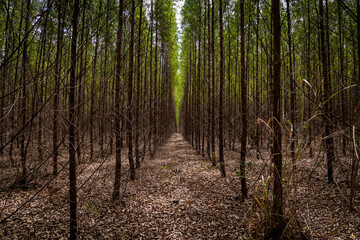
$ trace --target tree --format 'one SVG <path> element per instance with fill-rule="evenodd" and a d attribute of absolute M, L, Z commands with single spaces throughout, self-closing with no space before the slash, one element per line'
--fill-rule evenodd
<path fill-rule="evenodd" d="M 331 84 L 328 77 L 328 54 L 327 50 L 325 46 L 325 31 L 327 31 L 324 26 L 323 0 L 319 0 L 319 20 L 320 42 L 320 47 L 322 68 L 323 78 L 323 100 L 324 104 L 323 109 L 324 114 L 325 130 L 325 143 L 324 141 L 326 151 L 327 165 L 327 172 L 328 182 L 333 184 L 333 162 L 335 157 L 334 152 L 334 143 L 333 138 L 331 135 L 332 133 L 330 116 L 331 104 L 331 99 L 329 99 L 331 95 Z"/>
<path fill-rule="evenodd" d="M 27 103 L 27 87 L 26 89 L 28 78 L 28 74 L 27 70 L 28 66 L 28 35 L 30 20 L 30 8 L 31 0 L 26 0 L 26 5 L 25 28 L 24 30 L 25 34 L 23 42 L 22 64 L 21 69 L 22 85 L 21 108 L 21 118 L 22 126 L 26 126 Z M 21 178 L 20 185 L 26 188 L 27 180 L 27 144 L 25 144 L 25 138 L 26 136 L 24 130 L 22 130 L 20 136 L 20 145 L 22 170 L 22 174 Z"/>
<path fill-rule="evenodd" d="M 219 105 L 219 130 L 218 134 L 219 144 L 219 155 L 220 171 L 221 177 L 225 177 L 226 175 L 225 168 L 224 155 L 223 124 L 223 105 L 224 73 L 224 53 L 223 38 L 224 40 L 223 33 L 223 10 L 222 8 L 223 4 L 223 0 L 219 0 L 219 20 L 220 36 L 219 34 L 220 42 L 220 65 L 219 70 L 220 74 Z"/>
<path fill-rule="evenodd" d="M 75 139 L 75 103 L 76 81 L 77 52 L 78 21 L 79 17 L 80 9 L 80 5 L 79 0 L 74 0 L 74 7 L 72 19 L 72 26 L 71 49 L 71 65 L 70 74 L 69 97 L 69 178 L 70 186 L 69 190 L 70 214 L 70 239 L 77 239 L 77 188 L 76 184 L 77 180 L 76 172 Z"/>
<path fill-rule="evenodd" d="M 241 101 L 242 123 L 241 145 L 240 168 L 241 188 L 242 194 L 242 198 L 247 198 L 246 176 L 245 175 L 245 165 L 247 138 L 247 132 L 248 124 L 247 120 L 248 116 L 247 107 L 247 87 L 245 73 L 246 69 L 245 68 L 245 42 L 244 19 L 244 0 L 241 0 L 240 5 L 240 12 L 241 18 L 240 22 L 241 34 Z"/>
<path fill-rule="evenodd" d="M 211 32 L 212 36 L 211 47 L 211 61 L 212 85 L 211 83 L 212 91 L 212 99 L 211 120 L 211 147 L 212 151 L 211 153 L 213 166 L 217 165 L 216 164 L 215 149 L 215 75 L 215 25 L 215 7 L 214 0 L 212 0 L 212 4 L 211 13 L 212 11 L 211 17 L 212 15 L 211 22 Z"/>
<path fill-rule="evenodd" d="M 281 222 L 283 218 L 283 192 L 282 183 L 283 179 L 282 158 L 282 148 L 281 143 L 282 143 L 281 120 L 281 81 L 280 77 L 281 69 L 281 35 L 280 12 L 280 0 L 272 0 L 272 11 L 273 33 L 273 61 L 272 98 L 272 129 L 273 133 L 272 144 L 272 159 L 274 167 L 273 172 L 274 176 L 273 195 L 274 193 L 273 211 L 273 219 L 275 225 Z"/>
<path fill-rule="evenodd" d="M 57 6 L 58 10 L 58 23 L 57 44 L 55 64 L 55 82 L 54 89 L 55 93 L 54 95 L 53 118 L 53 176 L 57 175 L 58 169 L 57 161 L 58 159 L 58 115 L 59 95 L 59 91 L 61 76 L 61 66 L 62 46 L 63 42 L 64 22 L 64 11 L 62 7 L 62 1 L 59 1 Z"/>
<path fill-rule="evenodd" d="M 122 142 L 121 135 L 121 119 L 122 121 L 121 112 L 121 86 L 122 54 L 121 48 L 122 44 L 123 20 L 123 16 L 124 0 L 119 0 L 118 21 L 117 39 L 116 46 L 116 70 L 115 83 L 116 87 L 115 102 L 115 149 L 116 158 L 115 169 L 115 177 L 114 184 L 113 197 L 112 197 L 114 201 L 119 199 L 120 194 L 119 190 L 120 186 L 121 174 L 121 140 Z"/>
<path fill-rule="evenodd" d="M 296 122 L 295 124 L 296 118 L 295 120 L 296 112 L 296 96 L 294 78 L 293 66 L 292 47 L 291 26 L 290 6 L 289 0 L 286 0 L 287 19 L 288 27 L 287 31 L 288 39 L 289 64 L 290 87 L 290 95 L 291 93 L 290 100 L 290 110 L 291 132 L 291 142 L 290 146 L 291 156 L 293 163 L 295 162 L 295 150 Z"/>
<path fill-rule="evenodd" d="M 127 129 L 126 137 L 127 135 L 128 157 L 130 168 L 130 176 L 131 180 L 135 180 L 135 167 L 133 157 L 133 126 L 132 128 L 133 120 L 132 110 L 133 98 L 132 96 L 133 88 L 134 62 L 134 43 L 135 21 L 135 0 L 132 0 L 131 5 L 131 12 L 130 21 L 131 27 L 130 34 L 129 57 L 129 71 L 127 85 L 127 119 L 126 123 Z"/>
<path fill-rule="evenodd" d="M 136 168 L 140 168 L 140 160 L 139 139 L 139 135 L 140 127 L 139 123 L 140 99 L 140 94 L 141 70 L 141 36 L 142 28 L 141 30 L 142 24 L 142 8 L 143 4 L 142 0 L 140 0 L 140 13 L 139 22 L 138 39 L 138 43 L 137 62 L 138 68 L 137 68 L 136 89 L 137 89 L 138 97 L 136 98 L 135 123 L 135 152 Z"/>

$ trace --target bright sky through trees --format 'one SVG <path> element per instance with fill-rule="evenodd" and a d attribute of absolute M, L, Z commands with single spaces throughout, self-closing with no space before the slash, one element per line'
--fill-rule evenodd
<path fill-rule="evenodd" d="M 176 17 L 177 25 L 179 33 L 180 35 L 182 31 L 181 26 L 182 17 L 181 14 L 181 10 L 184 4 L 184 1 L 186 0 L 176 0 L 175 3 Z M 179 38 L 180 40 L 181 42 L 181 38 Z"/>

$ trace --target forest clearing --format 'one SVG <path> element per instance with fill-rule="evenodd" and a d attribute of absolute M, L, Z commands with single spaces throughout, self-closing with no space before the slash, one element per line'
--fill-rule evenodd
<path fill-rule="evenodd" d="M 273 239 L 360 239 L 360 183 L 359 179 L 360 129 L 360 0 L 105 0 L 5 0 L 0 3 L 0 196 L 0 239 Z"/>

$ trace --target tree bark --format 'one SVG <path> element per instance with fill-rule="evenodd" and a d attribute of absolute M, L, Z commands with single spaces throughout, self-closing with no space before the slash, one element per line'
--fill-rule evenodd
<path fill-rule="evenodd" d="M 247 88 L 245 76 L 245 70 L 246 72 L 245 65 L 245 42 L 244 19 L 244 0 L 241 0 L 240 5 L 240 14 L 241 42 L 240 50 L 241 54 L 241 103 L 242 123 L 241 146 L 240 167 L 241 189 L 243 199 L 247 198 L 247 194 L 246 177 L 245 172 L 246 166 L 245 164 L 247 148 L 246 149 L 247 141 L 247 137 L 248 133 L 247 130 L 248 126 L 247 95 Z"/>
<path fill-rule="evenodd" d="M 132 109 L 133 99 L 132 95 L 133 87 L 134 64 L 134 56 L 133 58 L 134 52 L 134 43 L 135 21 L 135 0 L 131 0 L 131 12 L 130 21 L 131 27 L 130 34 L 129 57 L 129 72 L 127 84 L 127 139 L 128 153 L 128 157 L 130 168 L 130 178 L 131 180 L 135 180 L 135 167 L 133 157 L 133 125 L 132 127 L 133 121 Z"/>
<path fill-rule="evenodd" d="M 77 188 L 76 184 L 77 180 L 76 173 L 76 160 L 75 137 L 75 103 L 76 81 L 77 50 L 78 23 L 80 10 L 80 5 L 79 0 L 74 0 L 74 7 L 72 21 L 71 53 L 70 85 L 69 94 L 69 178 L 70 186 L 69 190 L 70 196 L 69 195 L 70 207 L 70 239 L 72 240 L 77 239 Z"/>
<path fill-rule="evenodd" d="M 220 79 L 219 100 L 219 130 L 218 134 L 219 142 L 219 154 L 220 172 L 222 178 L 226 177 L 225 165 L 224 160 L 224 150 L 223 129 L 223 100 L 224 78 L 224 48 L 223 39 L 224 41 L 223 32 L 223 0 L 219 0 L 219 17 L 220 39 L 220 70 L 219 68 L 220 74 Z"/>
<path fill-rule="evenodd" d="M 334 146 L 333 137 L 331 136 L 332 132 L 332 128 L 330 120 L 331 100 L 330 98 L 331 94 L 331 84 L 328 77 L 328 58 L 327 60 L 328 54 L 325 45 L 325 31 L 328 29 L 325 29 L 324 24 L 323 4 L 323 0 L 319 0 L 319 18 L 320 26 L 319 24 L 320 30 L 319 28 L 320 34 L 320 46 L 321 58 L 323 74 L 323 97 L 324 105 L 323 109 L 324 113 L 325 131 L 325 144 L 327 163 L 327 175 L 329 183 L 333 183 L 333 162 L 335 157 L 334 152 Z"/>
<path fill-rule="evenodd" d="M 211 49 L 211 61 L 212 67 L 211 65 L 212 71 L 211 69 L 212 77 L 212 82 L 211 86 L 212 90 L 212 99 L 211 120 L 211 146 L 212 152 L 211 150 L 212 166 L 216 166 L 215 142 L 215 5 L 214 0 L 212 0 L 212 10 L 211 8 L 212 14 L 212 19 L 211 30 L 212 34 Z"/>
<path fill-rule="evenodd" d="M 296 105 L 295 107 L 296 101 L 295 83 L 294 81 L 293 66 L 292 47 L 291 28 L 291 24 L 290 7 L 289 0 L 286 0 L 287 19 L 288 27 L 287 31 L 288 39 L 289 63 L 290 89 L 290 110 L 291 132 L 291 142 L 290 147 L 291 157 L 293 162 L 293 166 L 295 166 L 295 151 L 296 123 L 296 118 L 295 120 L 296 112 Z"/>
<path fill-rule="evenodd" d="M 273 192 L 274 196 L 273 209 L 273 219 L 275 225 L 281 222 L 283 218 L 283 197 L 282 178 L 283 174 L 282 163 L 282 149 L 281 145 L 282 141 L 281 122 L 281 80 L 280 76 L 281 72 L 281 34 L 280 11 L 280 0 L 272 0 L 272 4 L 273 38 L 273 63 L 272 96 L 272 108 L 273 112 L 272 123 L 272 127 L 274 132 L 272 144 L 272 157 L 274 165 L 273 173 L 274 175 L 274 183 Z"/>
<path fill-rule="evenodd" d="M 28 34 L 24 38 L 23 45 L 24 47 L 22 57 L 22 86 L 21 109 L 21 118 L 22 126 L 25 126 L 26 122 L 27 104 L 26 105 L 27 99 L 27 93 L 26 89 L 27 83 L 27 78 L 28 50 L 27 51 L 28 43 Z M 22 176 L 20 181 L 20 185 L 25 188 L 26 188 L 27 180 L 27 152 L 25 144 L 25 129 L 21 131 L 20 138 L 20 146 L 21 158 L 22 172 Z M 25 31 L 24 29 L 25 34 L 27 34 L 29 26 L 30 22 L 30 8 L 31 0 L 27 0 L 26 3 Z"/>
<path fill-rule="evenodd" d="M 58 157 L 58 116 L 59 94 L 59 89 L 61 77 L 61 65 L 63 36 L 64 28 L 64 17 L 62 5 L 62 1 L 60 0 L 58 3 L 58 25 L 57 42 L 57 46 L 55 62 L 55 81 L 54 88 L 55 94 L 54 92 L 53 121 L 53 176 L 57 175 L 58 169 L 57 163 Z"/>
<path fill-rule="evenodd" d="M 115 88 L 116 93 L 115 98 L 115 146 L 116 148 L 115 153 L 116 157 L 115 170 L 115 175 L 113 197 L 113 201 L 118 200 L 120 195 L 121 170 L 121 147 L 122 143 L 121 130 L 121 119 L 122 121 L 121 112 L 121 100 L 122 102 L 121 93 L 121 81 L 122 59 L 122 43 L 123 21 L 123 10 L 124 0 L 119 0 L 118 22 L 118 26 L 116 48 L 116 57 L 115 84 Z"/>
<path fill-rule="evenodd" d="M 144 1 L 140 0 L 140 17 L 139 22 L 138 39 L 138 43 L 137 62 L 138 66 L 137 73 L 137 81 L 136 79 L 137 91 L 138 95 L 136 99 L 136 103 L 135 122 L 135 154 L 136 168 L 140 168 L 140 161 L 139 140 L 139 130 L 140 132 L 139 125 L 139 117 L 140 97 L 140 92 L 141 72 L 141 36 L 142 28 L 141 30 L 142 24 L 142 12 L 143 2 Z"/>

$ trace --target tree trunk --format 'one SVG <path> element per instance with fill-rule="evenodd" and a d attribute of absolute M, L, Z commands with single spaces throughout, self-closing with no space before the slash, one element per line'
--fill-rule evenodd
<path fill-rule="evenodd" d="M 55 91 L 54 95 L 53 118 L 53 176 L 57 175 L 58 169 L 57 163 L 58 155 L 58 121 L 57 123 L 58 116 L 59 94 L 59 90 L 61 78 L 61 67 L 62 45 L 63 41 L 64 23 L 64 17 L 62 5 L 62 1 L 60 0 L 58 3 L 58 25 L 57 42 L 57 46 L 55 64 L 55 78 L 54 91 Z"/>
<path fill-rule="evenodd" d="M 224 158 L 224 150 L 223 129 L 223 100 L 224 78 L 224 50 L 223 39 L 224 41 L 223 32 L 223 11 L 222 7 L 223 3 L 223 0 L 219 0 L 219 17 L 220 39 L 220 70 L 219 68 L 220 74 L 220 79 L 219 100 L 219 130 L 218 134 L 219 140 L 219 155 L 220 171 L 221 177 L 226 177 Z"/>
<path fill-rule="evenodd" d="M 332 132 L 332 128 L 330 120 L 331 100 L 330 98 L 331 94 L 331 84 L 328 77 L 328 58 L 327 60 L 328 54 L 325 45 L 325 31 L 328 29 L 325 29 L 324 24 L 323 4 L 323 0 L 319 0 L 319 18 L 320 26 L 319 24 L 320 30 L 320 46 L 321 58 L 323 74 L 323 90 L 324 88 L 323 95 L 324 106 L 323 111 L 324 111 L 325 133 L 325 144 L 327 163 L 327 175 L 329 183 L 333 183 L 333 162 L 335 157 L 334 152 L 334 146 L 333 137 L 331 136 Z"/>
<path fill-rule="evenodd" d="M 338 2 L 338 16 L 339 36 L 339 51 L 340 71 L 340 89 L 346 87 L 345 79 L 344 74 L 344 56 L 343 49 L 344 51 L 343 44 L 343 40 L 342 33 L 343 29 L 342 22 L 342 13 L 341 4 L 339 0 Z M 346 98 L 346 92 L 342 91 L 341 92 L 341 118 L 343 123 L 347 122 L 346 121 L 347 106 L 345 98 Z M 343 134 L 342 139 L 342 153 L 345 157 L 346 155 L 346 150 L 347 138 L 346 134 Z"/>
<path fill-rule="evenodd" d="M 131 180 L 135 180 L 135 167 L 133 157 L 133 125 L 132 127 L 133 122 L 132 109 L 133 99 L 132 95 L 133 87 L 134 63 L 134 56 L 133 58 L 134 52 L 134 43 L 135 21 L 135 0 L 132 0 L 131 5 L 131 13 L 130 20 L 131 28 L 130 35 L 129 58 L 129 72 L 127 84 L 127 139 L 128 153 L 128 157 L 130 168 L 130 178 Z"/>
<path fill-rule="evenodd" d="M 256 119 L 255 138 L 256 158 L 258 159 L 260 158 L 259 143 L 260 138 L 259 129 L 259 123 L 258 125 L 257 120 L 260 116 L 259 115 L 259 109 L 260 99 L 259 94 L 260 96 L 259 87 L 260 83 L 259 82 L 259 35 L 260 15 L 260 9 L 259 5 L 260 1 L 258 0 L 257 3 L 257 11 L 256 30 L 256 67 L 255 72 L 256 70 L 256 81 L 255 88 L 256 86 L 255 99 L 255 114 Z"/>
<path fill-rule="evenodd" d="M 100 22 L 98 22 L 96 29 L 95 37 L 95 41 L 94 56 L 92 70 L 91 88 L 90 90 L 91 94 L 90 105 L 90 130 L 89 128 L 90 134 L 89 132 L 90 138 L 90 161 L 94 160 L 93 159 L 94 151 L 94 115 L 95 99 L 96 93 L 95 89 L 96 81 L 96 70 L 98 57 L 99 39 L 99 26 Z M 100 0 L 99 5 L 100 10 L 102 5 L 102 0 Z M 99 16 L 100 18 L 100 12 L 99 14 L 98 18 Z"/>
<path fill-rule="evenodd" d="M 208 49 L 207 53 L 208 55 L 208 59 L 207 66 L 208 64 L 207 75 L 207 87 L 208 100 L 207 98 L 208 103 L 207 116 L 208 114 L 207 123 L 207 127 L 208 125 L 207 132 L 207 154 L 210 161 L 211 159 L 211 152 L 212 154 L 210 142 L 211 136 L 211 87 L 211 47 L 210 28 L 210 0 L 208 0 L 207 3 L 207 22 L 208 34 L 207 43 Z"/>
<path fill-rule="evenodd" d="M 211 86 L 212 90 L 212 99 L 211 120 L 211 146 L 212 152 L 211 150 L 212 166 L 216 166 L 215 142 L 215 5 L 214 0 L 212 0 L 212 19 L 211 30 L 212 34 L 211 49 L 211 61 L 212 67 L 211 65 L 212 71 L 211 69 L 212 77 L 212 82 Z"/>
<path fill-rule="evenodd" d="M 153 110 L 151 127 L 152 127 L 153 146 L 152 151 L 152 157 L 153 157 L 158 146 L 158 94 L 158 81 L 157 83 L 158 77 L 158 39 L 159 31 L 158 20 L 159 22 L 158 15 L 158 0 L 156 0 L 155 3 L 155 22 L 156 20 L 155 27 L 155 53 L 154 57 L 155 61 L 154 66 L 155 67 L 154 71 L 154 75 L 153 90 L 154 88 L 153 97 Z"/>
<path fill-rule="evenodd" d="M 240 21 L 241 35 L 241 44 L 240 48 L 241 56 L 241 103 L 242 123 L 241 146 L 240 167 L 241 189 L 243 199 L 247 198 L 247 191 L 246 180 L 245 169 L 246 165 L 245 164 L 247 148 L 246 149 L 247 141 L 247 137 L 248 133 L 247 130 L 248 126 L 247 95 L 247 85 L 245 77 L 245 70 L 246 72 L 245 65 L 245 42 L 244 19 L 244 0 L 241 0 L 240 5 L 240 13 L 241 17 Z"/>
<path fill-rule="evenodd" d="M 72 240 L 77 239 L 77 205 L 76 166 L 76 160 L 75 137 L 75 104 L 76 82 L 77 49 L 78 23 L 80 9 L 80 5 L 79 0 L 74 0 L 74 7 L 72 21 L 72 27 L 71 50 L 71 61 L 70 78 L 69 101 L 69 174 L 70 188 L 69 190 L 70 196 L 69 200 L 70 204 L 70 239 Z"/>
<path fill-rule="evenodd" d="M 291 138 L 290 136 L 291 142 L 290 147 L 291 157 L 293 162 L 293 166 L 295 166 L 295 150 L 296 122 L 295 115 L 296 117 L 296 105 L 295 107 L 296 97 L 295 86 L 293 68 L 292 48 L 291 27 L 291 20 L 290 11 L 289 0 L 286 0 L 287 19 L 288 27 L 287 31 L 288 39 L 289 63 L 290 85 L 290 110 L 291 132 Z"/>
<path fill-rule="evenodd" d="M 120 101 L 122 101 L 121 94 L 121 81 L 122 59 L 122 51 L 121 44 L 122 46 L 123 12 L 123 8 L 124 0 L 119 0 L 118 22 L 118 26 L 116 48 L 116 57 L 115 84 L 116 90 L 115 88 L 116 93 L 115 98 L 115 144 L 116 148 L 115 153 L 116 157 L 115 170 L 115 175 L 113 197 L 113 201 L 118 200 L 120 195 L 121 168 L 121 148 L 122 142 L 121 144 L 122 139 L 121 134 L 121 119 L 122 121 L 121 112 L 121 106 Z"/>
<path fill-rule="evenodd" d="M 24 46 L 22 58 L 22 85 L 21 108 L 21 118 L 22 126 L 25 126 L 26 122 L 27 105 L 26 104 L 27 100 L 26 95 L 27 97 L 26 85 L 27 87 L 27 77 L 28 51 L 27 49 L 28 45 L 28 35 L 24 36 L 23 46 Z M 22 172 L 22 176 L 20 181 L 20 185 L 25 188 L 26 188 L 27 180 L 27 153 L 25 143 L 25 129 L 23 129 L 20 135 L 20 146 L 21 158 Z M 26 35 L 27 34 L 29 26 L 30 22 L 30 8 L 31 0 L 27 0 L 26 5 L 25 29 L 24 31 Z"/>
<path fill-rule="evenodd" d="M 273 32 L 274 39 L 273 44 L 273 63 L 272 96 L 272 111 L 273 109 L 272 127 L 274 132 L 272 144 L 272 157 L 274 165 L 273 173 L 274 175 L 274 183 L 273 192 L 274 196 L 273 209 L 273 220 L 275 225 L 281 222 L 283 218 L 283 197 L 282 178 L 283 174 L 282 170 L 282 149 L 281 145 L 282 141 L 281 122 L 281 81 L 280 77 L 281 69 L 281 34 L 280 11 L 280 0 L 272 0 L 272 10 Z"/>
<path fill-rule="evenodd" d="M 137 87 L 137 94 L 136 102 L 135 123 L 135 152 L 136 168 L 140 168 L 140 161 L 139 140 L 139 130 L 140 132 L 139 125 L 139 117 L 140 97 L 140 92 L 141 72 L 141 36 L 142 28 L 141 30 L 142 24 L 142 12 L 143 2 L 144 1 L 140 0 L 140 17 L 139 22 L 138 39 L 138 43 L 137 62 L 138 66 L 137 73 L 137 79 L 136 83 Z"/>

